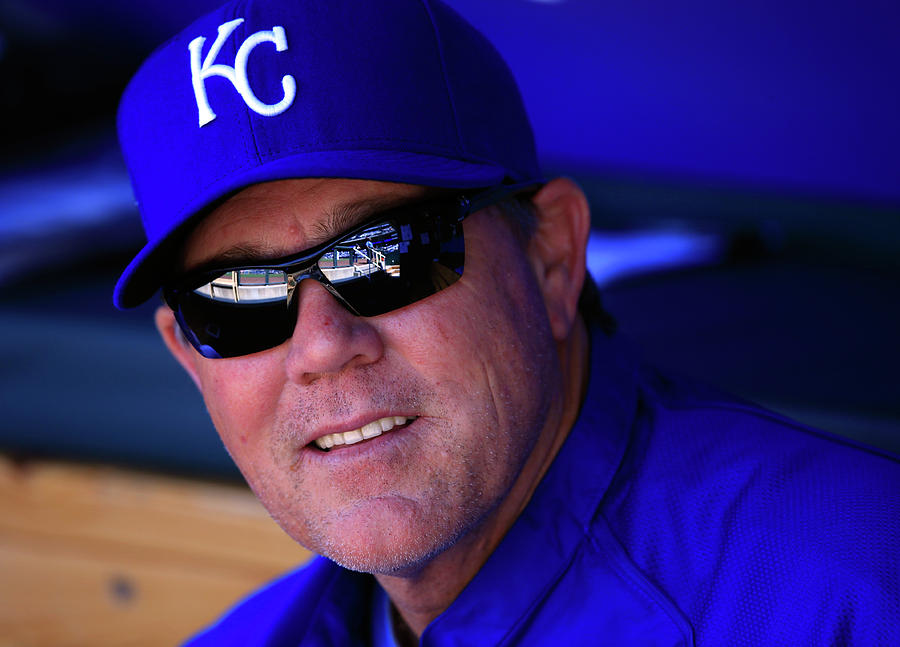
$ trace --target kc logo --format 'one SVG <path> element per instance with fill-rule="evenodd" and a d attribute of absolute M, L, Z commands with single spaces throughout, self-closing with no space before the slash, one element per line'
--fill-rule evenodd
<path fill-rule="evenodd" d="M 192 81 L 199 114 L 199 126 L 201 127 L 214 120 L 216 116 L 209 104 L 205 84 L 206 79 L 212 76 L 220 76 L 229 80 L 248 106 L 257 113 L 264 116 L 275 116 L 285 111 L 293 102 L 296 95 L 296 82 L 291 75 L 282 76 L 282 87 L 284 94 L 282 100 L 274 104 L 267 104 L 259 100 L 251 88 L 247 74 L 247 64 L 250 53 L 258 45 L 264 42 L 272 42 L 279 53 L 288 49 L 284 28 L 276 25 L 271 31 L 259 31 L 249 36 L 241 45 L 236 54 L 234 67 L 215 63 L 224 43 L 244 19 L 235 19 L 219 26 L 217 37 L 201 64 L 202 48 L 207 38 L 199 37 L 192 40 L 189 45 Z"/>

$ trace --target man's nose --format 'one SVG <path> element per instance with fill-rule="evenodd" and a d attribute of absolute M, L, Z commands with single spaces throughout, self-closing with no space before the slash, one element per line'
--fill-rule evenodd
<path fill-rule="evenodd" d="M 292 336 L 287 363 L 288 378 L 299 384 L 306 385 L 325 375 L 374 362 L 382 357 L 384 350 L 381 336 L 369 320 L 354 315 L 345 308 L 319 283 L 314 280 L 308 279 L 300 282 L 293 299 L 298 299 L 296 327 Z"/>

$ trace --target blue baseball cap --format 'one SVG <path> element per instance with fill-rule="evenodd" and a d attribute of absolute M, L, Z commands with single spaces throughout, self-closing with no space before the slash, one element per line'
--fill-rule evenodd
<path fill-rule="evenodd" d="M 119 137 L 148 241 L 119 278 L 112 300 L 119 309 L 134 307 L 150 298 L 173 271 L 172 258 L 192 226 L 218 201 L 252 184 L 288 178 L 330 177 L 380 180 L 449 188 L 468 188 L 541 181 L 531 127 L 514 78 L 494 46 L 454 11 L 436 0 L 242 0 L 230 2 L 199 20 L 152 53 L 125 90 L 118 113 Z"/>

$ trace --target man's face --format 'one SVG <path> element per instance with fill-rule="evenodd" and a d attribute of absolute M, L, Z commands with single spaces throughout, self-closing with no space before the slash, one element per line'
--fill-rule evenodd
<path fill-rule="evenodd" d="M 351 315 L 316 281 L 303 281 L 299 287 L 298 321 L 292 338 L 276 348 L 240 358 L 208 360 L 191 351 L 188 361 L 223 443 L 264 505 L 283 528 L 300 543 L 348 567 L 369 572 L 394 573 L 415 569 L 488 518 L 513 484 L 545 424 L 548 408 L 559 389 L 558 361 L 544 306 L 529 260 L 506 220 L 493 208 L 465 220 L 466 260 L 461 280 L 429 298 L 381 316 L 366 318 Z M 334 235 L 334 221 L 342 231 L 369 215 L 368 209 L 419 200 L 428 193 L 423 187 L 353 180 L 292 180 L 253 186 L 226 201 L 200 224 L 188 241 L 183 259 L 186 269 L 214 259 L 235 248 L 264 250 L 268 257 L 282 256 L 308 248 Z M 404 416 L 412 422 L 365 441 L 324 451 L 313 442 L 326 434 L 356 430 L 371 422 Z"/>

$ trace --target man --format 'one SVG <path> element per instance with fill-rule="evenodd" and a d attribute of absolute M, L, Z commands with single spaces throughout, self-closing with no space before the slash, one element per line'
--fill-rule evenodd
<path fill-rule="evenodd" d="M 584 195 L 570 180 L 543 180 L 535 158 L 531 131 L 512 76 L 489 42 L 437 0 L 232 2 L 189 27 L 151 56 L 124 94 L 119 117 L 120 138 L 150 240 L 116 285 L 116 305 L 133 307 L 162 287 L 165 300 L 155 319 L 165 343 L 198 386 L 222 440 L 257 495 L 288 535 L 324 557 L 252 595 L 192 645 L 479 645 L 898 644 L 899 471 L 895 458 L 811 430 L 707 390 L 660 377 L 638 363 L 612 329 L 585 278 L 585 249 L 590 217 Z"/>

